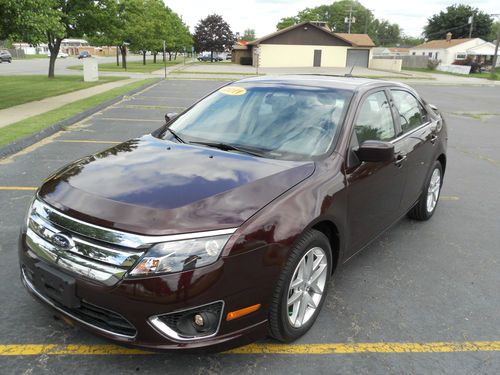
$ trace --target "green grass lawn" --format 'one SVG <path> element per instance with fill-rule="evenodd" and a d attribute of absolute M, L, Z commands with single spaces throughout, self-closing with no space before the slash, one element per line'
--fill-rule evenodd
<path fill-rule="evenodd" d="M 156 80 L 157 79 L 145 79 L 127 85 L 116 88 L 94 96 L 71 103 L 45 113 L 31 117 L 13 124 L 0 128 L 0 146 L 2 146 L 32 134 L 63 120 L 75 115 L 83 111 L 115 97 L 126 93 L 129 91 Z"/>
<path fill-rule="evenodd" d="M 127 72 L 148 73 L 158 70 L 162 69 L 165 65 L 159 56 L 155 65 L 152 59 L 146 61 L 146 65 L 143 65 L 142 60 L 138 61 L 127 61 Z M 115 72 L 126 72 L 121 66 L 117 66 L 115 62 L 111 63 L 99 64 L 98 68 L 100 71 Z M 179 59 L 177 60 L 167 61 L 167 67 L 170 66 L 183 63 L 183 59 Z M 83 62 L 79 65 L 69 66 L 68 69 L 77 70 L 83 70 Z"/>
<path fill-rule="evenodd" d="M 49 79 L 45 76 L 38 75 L 34 76 L 30 75 L 24 76 L 0 76 L 0 109 L 4 109 L 13 106 L 21 104 L 83 89 L 109 82 L 124 79 L 123 77 L 102 77 L 96 82 L 84 82 L 82 76 L 57 76 L 53 79 Z"/>
<path fill-rule="evenodd" d="M 13 59 L 19 60 L 28 59 L 48 59 L 48 58 L 47 54 L 32 54 L 34 55 L 25 54 L 24 57 L 20 57 L 18 58 L 14 56 L 13 55 Z"/>
<path fill-rule="evenodd" d="M 428 68 L 403 68 L 403 70 L 430 73 L 440 74 L 444 74 L 463 77 L 476 78 L 490 79 L 490 73 L 471 73 L 467 75 L 449 72 L 439 71 L 440 70 L 435 70 Z M 500 80 L 500 68 L 496 68 L 495 72 L 496 78 L 495 76 L 494 80 Z"/>

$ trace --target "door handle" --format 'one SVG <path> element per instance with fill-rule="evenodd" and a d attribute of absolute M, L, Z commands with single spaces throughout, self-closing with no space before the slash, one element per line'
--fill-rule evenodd
<path fill-rule="evenodd" d="M 438 136 L 434 134 L 432 134 L 430 140 L 431 143 L 434 144 L 435 144 L 438 138 Z"/>
<path fill-rule="evenodd" d="M 403 162 L 407 159 L 407 155 L 405 154 L 399 154 L 398 156 L 397 154 L 396 161 L 395 159 L 394 163 L 397 167 L 401 167 Z"/>

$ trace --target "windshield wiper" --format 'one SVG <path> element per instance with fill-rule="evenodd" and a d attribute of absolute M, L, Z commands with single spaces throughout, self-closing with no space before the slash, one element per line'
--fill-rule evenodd
<path fill-rule="evenodd" d="M 168 127 L 165 129 L 167 130 L 173 135 L 175 139 L 181 143 L 186 143 L 181 137 L 176 134 L 177 133 L 173 131 L 173 130 Z"/>
<path fill-rule="evenodd" d="M 230 144 L 219 142 L 194 141 L 191 141 L 190 144 L 194 144 L 205 145 L 205 146 L 217 148 L 224 151 L 236 151 L 240 152 L 259 157 L 265 157 L 267 153 L 254 149 L 250 149 L 245 147 L 235 146 Z"/>

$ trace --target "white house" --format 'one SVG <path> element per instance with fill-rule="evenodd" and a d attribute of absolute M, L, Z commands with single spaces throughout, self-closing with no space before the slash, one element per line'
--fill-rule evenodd
<path fill-rule="evenodd" d="M 434 40 L 412 47 L 409 52 L 410 55 L 422 55 L 427 56 L 433 59 L 440 60 L 442 65 L 450 65 L 457 60 L 464 60 L 469 56 L 481 62 L 489 61 L 494 54 L 494 45 L 485 41 L 480 38 L 468 38 L 452 39 L 452 34 L 448 32 L 446 40 Z"/>

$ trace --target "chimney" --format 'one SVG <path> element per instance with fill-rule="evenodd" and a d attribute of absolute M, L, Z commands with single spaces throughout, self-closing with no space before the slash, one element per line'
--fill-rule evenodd
<path fill-rule="evenodd" d="M 450 32 L 449 31 L 446 35 L 446 41 L 449 42 L 451 41 L 452 37 L 452 33 Z"/>

